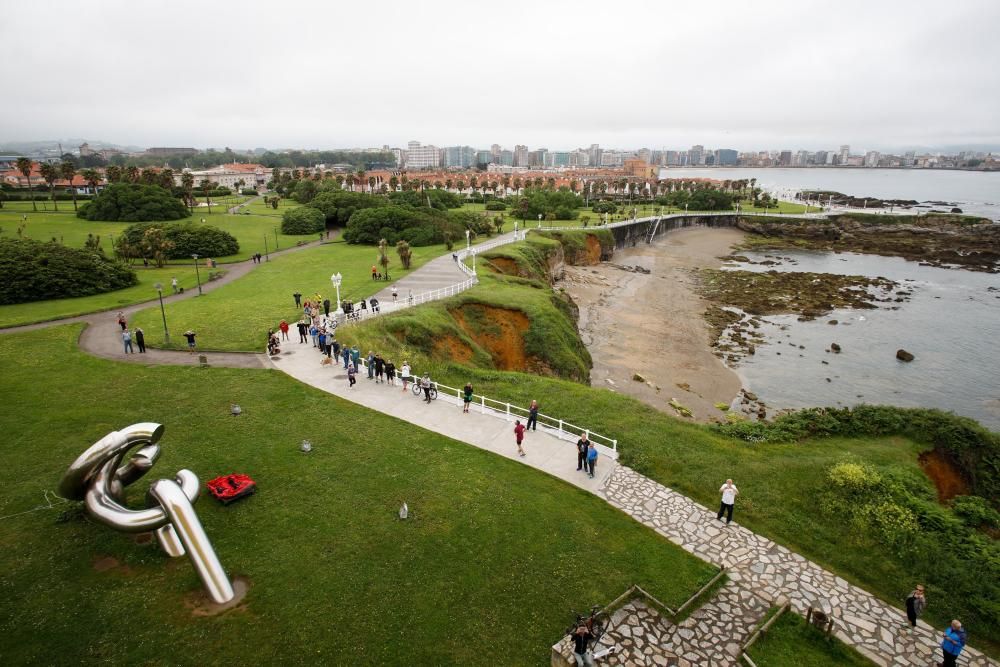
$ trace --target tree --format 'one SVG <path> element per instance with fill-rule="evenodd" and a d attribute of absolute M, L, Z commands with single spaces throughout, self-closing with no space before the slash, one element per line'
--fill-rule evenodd
<path fill-rule="evenodd" d="M 119 183 L 122 179 L 122 168 L 116 165 L 111 165 L 106 168 L 106 178 L 109 184 L 114 183 Z"/>
<path fill-rule="evenodd" d="M 179 199 L 170 192 L 158 186 L 148 186 L 139 184 L 115 183 L 107 186 L 92 200 L 83 204 L 76 213 L 78 218 L 96 221 L 116 221 L 129 222 L 159 220 L 174 220 L 191 216 L 190 212 Z"/>
<path fill-rule="evenodd" d="M 172 191 L 175 186 L 174 171 L 170 168 L 166 168 L 161 170 L 154 184 Z"/>
<path fill-rule="evenodd" d="M 379 253 L 379 264 L 382 268 L 382 273 L 387 276 L 388 272 L 387 270 L 389 263 L 387 252 L 387 248 L 388 244 L 385 238 L 381 238 L 378 245 Z"/>
<path fill-rule="evenodd" d="M 58 210 L 55 198 L 54 187 L 54 181 L 58 178 L 59 172 L 58 168 L 50 163 L 42 163 L 39 168 L 39 172 L 50 188 L 50 194 L 53 202 L 54 210 Z"/>
<path fill-rule="evenodd" d="M 34 211 L 37 211 L 37 205 L 34 199 L 32 192 L 30 180 L 30 176 L 33 164 L 31 160 L 25 157 L 19 157 L 16 161 L 16 169 L 24 176 L 28 193 L 31 199 Z"/>
<path fill-rule="evenodd" d="M 140 178 L 140 171 L 138 167 L 134 164 L 130 164 L 125 168 L 124 173 L 124 179 L 131 183 L 135 183 L 139 182 Z"/>
<path fill-rule="evenodd" d="M 194 199 L 192 194 L 194 186 L 194 176 L 189 172 L 184 172 L 181 177 L 181 186 L 184 191 L 187 204 L 189 208 L 193 208 Z"/>
<path fill-rule="evenodd" d="M 355 179 L 358 185 L 363 189 L 365 182 L 365 177 L 366 173 L 363 168 L 359 168 L 356 173 L 356 177 Z"/>
<path fill-rule="evenodd" d="M 211 181 L 207 179 L 203 179 L 200 184 L 201 187 L 206 197 L 206 201 L 208 208 L 208 214 L 211 215 L 211 197 L 209 193 L 210 189 L 212 185 Z"/>
<path fill-rule="evenodd" d="M 494 217 L 493 220 L 494 225 L 498 234 L 502 233 L 504 224 L 505 224 L 505 220 L 502 213 L 499 215 Z"/>
<path fill-rule="evenodd" d="M 392 192 L 396 192 L 399 184 L 399 179 L 395 176 L 391 176 L 389 180 L 389 186 Z"/>
<path fill-rule="evenodd" d="M 152 258 L 156 264 L 157 268 L 161 268 L 165 265 L 168 253 L 174 247 L 174 243 L 167 238 L 163 229 L 158 227 L 151 227 L 144 232 L 141 247 L 144 257 Z"/>
<path fill-rule="evenodd" d="M 368 177 L 369 192 L 375 193 L 376 178 L 373 175 Z"/>
<path fill-rule="evenodd" d="M 453 186 L 454 180 L 448 177 L 445 181 L 445 185 L 446 189 L 451 190 Z"/>
<path fill-rule="evenodd" d="M 406 241 L 399 240 L 396 245 L 397 254 L 399 255 L 402 266 L 404 270 L 408 270 L 410 268 L 412 256 L 412 252 L 409 245 Z"/>
<path fill-rule="evenodd" d="M 325 229 L 326 218 L 321 210 L 307 206 L 302 206 L 297 208 L 289 209 L 284 212 L 281 225 L 282 233 L 290 235 L 302 235 L 319 233 Z"/>
<path fill-rule="evenodd" d="M 76 165 L 71 161 L 65 160 L 60 164 L 59 171 L 61 176 L 69 182 L 69 186 L 72 194 L 74 210 L 77 210 L 77 191 L 73 184 L 73 180 L 76 175 Z"/>

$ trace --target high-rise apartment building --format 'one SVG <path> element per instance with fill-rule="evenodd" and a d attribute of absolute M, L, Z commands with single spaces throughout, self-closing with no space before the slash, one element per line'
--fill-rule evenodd
<path fill-rule="evenodd" d="M 736 150 L 730 149 L 719 149 L 715 151 L 715 166 L 734 166 L 738 164 L 738 154 Z"/>
<path fill-rule="evenodd" d="M 789 150 L 784 150 L 779 152 L 778 162 L 779 166 L 791 166 L 792 160 L 792 152 Z"/>
<path fill-rule="evenodd" d="M 598 166 L 602 165 L 602 156 L 603 152 L 599 145 L 600 144 L 591 144 L 587 151 L 589 159 L 589 165 Z"/>
<path fill-rule="evenodd" d="M 864 167 L 878 167 L 880 158 L 880 153 L 876 151 L 868 151 L 865 156 L 864 163 Z"/>
<path fill-rule="evenodd" d="M 466 168 L 474 166 L 476 154 L 476 150 L 469 146 L 453 146 L 441 149 L 444 167 Z"/>
<path fill-rule="evenodd" d="M 848 159 L 850 156 L 850 145 L 841 145 L 840 147 L 839 158 L 840 156 L 839 164 L 844 165 L 848 164 Z"/>
<path fill-rule="evenodd" d="M 432 145 L 422 146 L 418 141 L 409 141 L 406 157 L 406 168 L 411 169 L 435 168 L 440 167 L 441 160 L 440 155 L 440 150 L 436 147 Z"/>
<path fill-rule="evenodd" d="M 695 166 L 702 165 L 704 162 L 704 147 L 701 145 L 694 145 L 688 152 L 688 165 Z"/>
<path fill-rule="evenodd" d="M 521 167 L 525 167 L 529 166 L 529 154 L 528 147 L 524 145 L 516 145 L 514 151 L 514 166 Z"/>
<path fill-rule="evenodd" d="M 506 166 L 514 166 L 514 152 L 507 149 L 503 149 L 500 153 L 499 160 L 499 164 Z"/>

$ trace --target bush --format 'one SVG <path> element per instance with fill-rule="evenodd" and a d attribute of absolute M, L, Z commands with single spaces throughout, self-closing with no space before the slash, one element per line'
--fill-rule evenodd
<path fill-rule="evenodd" d="M 360 193 L 338 190 L 328 190 L 325 183 L 320 183 L 320 193 L 309 202 L 308 206 L 320 210 L 329 224 L 345 226 L 356 211 L 389 205 L 389 201 L 384 197 Z"/>
<path fill-rule="evenodd" d="M 105 188 L 97 197 L 81 206 L 77 213 L 78 217 L 93 221 L 120 221 L 127 222 L 150 221 L 167 221 L 190 217 L 191 213 L 187 207 L 167 190 L 158 186 L 127 183 L 115 183 Z"/>
<path fill-rule="evenodd" d="M 952 508 L 955 514 L 967 525 L 973 528 L 996 529 L 1000 528 L 1000 513 L 993 509 L 985 499 L 977 496 L 957 496 L 952 501 Z"/>
<path fill-rule="evenodd" d="M 0 304 L 14 304 L 52 299 L 85 296 L 107 292 L 131 286 L 137 283 L 137 276 L 133 270 L 121 264 L 108 259 L 98 252 L 68 248 L 60 244 L 48 243 L 25 239 L 0 239 L 0 274 L 5 277 L 0 283 Z"/>
<path fill-rule="evenodd" d="M 593 212 L 600 214 L 608 213 L 609 214 L 614 214 L 618 212 L 618 207 L 613 202 L 607 201 L 601 201 L 593 204 L 592 208 Z"/>
<path fill-rule="evenodd" d="M 344 233 L 344 238 L 348 243 L 377 244 L 383 237 L 390 244 L 395 244 L 401 240 L 405 241 L 411 246 L 424 246 L 445 242 L 445 230 L 450 230 L 454 239 L 465 230 L 444 214 L 434 209 L 423 208 L 419 209 L 406 206 L 387 205 L 382 207 L 365 209 L 352 214 Z"/>
<path fill-rule="evenodd" d="M 201 197 L 220 197 L 232 195 L 232 190 L 226 187 L 220 187 L 208 190 L 200 189 L 193 189 L 193 195 Z"/>
<path fill-rule="evenodd" d="M 318 209 L 306 206 L 286 210 L 283 215 L 281 228 L 283 233 L 289 235 L 298 235 L 313 234 L 325 230 L 326 219 L 323 213 Z"/>
<path fill-rule="evenodd" d="M 241 194 L 247 196 L 254 196 L 258 195 L 258 193 L 256 189 L 252 188 L 244 188 L 241 190 Z"/>
<path fill-rule="evenodd" d="M 239 245 L 236 239 L 228 232 L 211 226 L 191 223 L 143 223 L 128 226 L 123 232 L 116 242 L 116 249 L 123 256 L 142 256 L 137 250 L 140 246 L 147 230 L 155 228 L 163 229 L 164 237 L 174 245 L 166 253 L 167 259 L 185 259 L 196 253 L 203 257 L 223 257 L 239 253 Z"/>

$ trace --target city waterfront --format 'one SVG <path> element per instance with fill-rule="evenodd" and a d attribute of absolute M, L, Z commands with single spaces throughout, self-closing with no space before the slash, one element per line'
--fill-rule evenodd
<path fill-rule="evenodd" d="M 793 197 L 795 192 L 805 190 L 829 190 L 860 197 L 868 196 L 880 198 L 914 200 L 921 202 L 943 202 L 954 204 L 966 213 L 984 216 L 1000 222 L 1000 173 L 993 172 L 929 169 L 823 168 L 666 168 L 660 170 L 660 178 L 708 178 L 720 180 L 756 179 L 759 187 L 785 197 Z M 951 207 L 929 205 L 915 210 L 950 210 Z"/>

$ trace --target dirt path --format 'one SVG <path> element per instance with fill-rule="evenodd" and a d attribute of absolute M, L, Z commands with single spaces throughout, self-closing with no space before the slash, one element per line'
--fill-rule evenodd
<path fill-rule="evenodd" d="M 707 305 L 692 287 L 694 267 L 720 267 L 719 256 L 727 254 L 731 246 L 742 238 L 743 233 L 735 229 L 687 228 L 669 232 L 655 243 L 615 252 L 613 260 L 594 267 L 567 267 L 565 280 L 561 284 L 580 306 L 580 327 L 582 338 L 593 356 L 592 384 L 630 395 L 668 413 L 675 413 L 668 403 L 674 398 L 701 422 L 724 414 L 713 405 L 718 402 L 729 404 L 738 393 L 741 383 L 737 375 L 711 353 L 709 329 L 702 316 Z M 648 274 L 624 269 L 637 265 L 648 270 Z M 636 374 L 642 375 L 646 382 L 633 379 Z"/>

